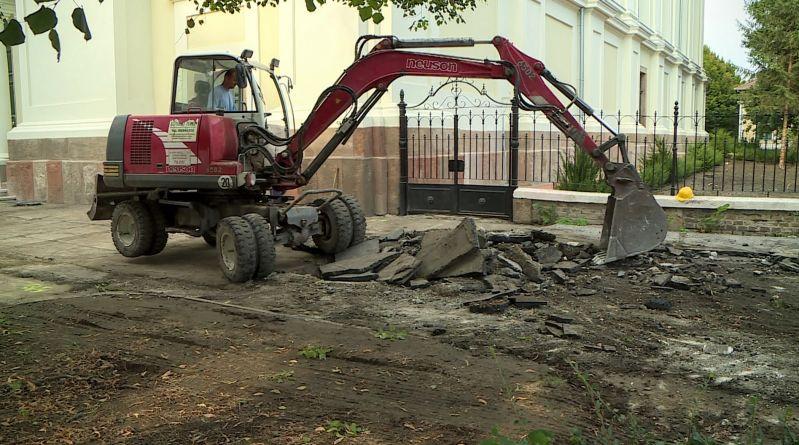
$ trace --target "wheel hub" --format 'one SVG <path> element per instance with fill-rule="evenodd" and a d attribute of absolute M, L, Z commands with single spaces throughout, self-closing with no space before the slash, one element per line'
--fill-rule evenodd
<path fill-rule="evenodd" d="M 125 213 L 119 217 L 117 224 L 117 231 L 119 239 L 127 248 L 132 245 L 136 237 L 135 228 L 135 224 L 132 215 Z"/>
<path fill-rule="evenodd" d="M 236 255 L 237 255 L 234 237 L 229 232 L 225 232 L 220 235 L 217 240 L 224 265 L 229 270 L 233 270 L 236 265 Z"/>

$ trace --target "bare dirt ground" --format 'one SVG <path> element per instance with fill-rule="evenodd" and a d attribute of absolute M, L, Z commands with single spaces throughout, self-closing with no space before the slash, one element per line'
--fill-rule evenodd
<path fill-rule="evenodd" d="M 216 268 L 213 250 L 197 239 L 172 235 L 165 253 L 152 258 L 124 259 L 113 250 L 106 223 L 88 223 L 77 208 L 0 208 L 0 242 L 0 443 L 112 443 L 425 444 L 474 444 L 487 437 L 494 426 L 513 438 L 538 427 L 554 431 L 557 443 L 567 443 L 576 428 L 590 441 L 613 423 L 619 443 L 645 442 L 635 425 L 658 437 L 684 443 L 692 427 L 724 443 L 741 443 L 756 423 L 771 443 L 779 439 L 786 410 L 799 411 L 799 275 L 781 267 L 777 256 L 695 250 L 676 255 L 663 251 L 606 266 L 582 268 L 561 285 L 549 280 L 539 289 L 518 282 L 548 304 L 533 310 L 510 308 L 501 314 L 472 314 L 462 303 L 490 292 L 480 279 L 455 279 L 417 290 L 377 283 L 332 283 L 313 276 L 322 256 L 279 248 L 279 272 L 266 281 L 237 285 L 226 283 Z M 697 285 L 687 290 L 659 288 L 651 284 L 652 267 L 697 279 Z M 544 322 L 553 315 L 570 318 L 579 337 L 556 337 L 543 332 Z M 337 436 L 330 421 L 355 422 L 354 434 Z M 650 310 L 643 305 L 655 297 L 669 300 L 671 311 Z M 325 359 L 307 358 L 302 351 L 327 351 Z M 789 252 L 799 247 L 799 240 L 783 240 Z M 788 425 L 797 430 L 796 414 L 788 415 Z M 750 414 L 751 399 L 758 398 L 757 413 Z M 603 402 L 602 418 L 595 412 L 599 396 Z"/>

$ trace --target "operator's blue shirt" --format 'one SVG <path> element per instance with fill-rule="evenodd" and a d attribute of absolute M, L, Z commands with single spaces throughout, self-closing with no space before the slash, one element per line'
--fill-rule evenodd
<path fill-rule="evenodd" d="M 213 90 L 210 102 L 210 109 L 213 110 L 236 111 L 235 106 L 235 101 L 233 96 L 232 89 L 228 90 L 223 85 L 218 85 Z"/>

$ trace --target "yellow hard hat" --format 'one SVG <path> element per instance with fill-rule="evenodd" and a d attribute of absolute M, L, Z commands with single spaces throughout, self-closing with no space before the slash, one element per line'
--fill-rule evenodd
<path fill-rule="evenodd" d="M 685 202 L 690 200 L 694 198 L 694 194 L 691 188 L 686 186 L 681 188 L 675 197 L 677 201 L 681 202 Z"/>

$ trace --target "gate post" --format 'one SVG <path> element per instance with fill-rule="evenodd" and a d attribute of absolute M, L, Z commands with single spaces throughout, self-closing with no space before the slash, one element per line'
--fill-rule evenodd
<path fill-rule="evenodd" d="M 670 191 L 672 196 L 676 195 L 677 176 L 678 154 L 677 155 L 678 145 L 678 135 L 679 113 L 679 105 L 678 101 L 675 101 L 674 106 L 673 138 L 671 177 L 670 175 L 671 186 Z"/>
<path fill-rule="evenodd" d="M 515 98 L 511 100 L 511 111 L 510 134 L 510 153 L 509 186 L 513 188 L 517 187 L 518 183 L 518 160 L 519 138 L 519 109 L 517 100 Z"/>
<path fill-rule="evenodd" d="M 511 102 L 510 142 L 510 153 L 509 182 L 508 195 L 506 205 L 506 215 L 513 218 L 513 194 L 518 185 L 518 172 L 519 126 L 519 107 L 516 97 Z"/>
<path fill-rule="evenodd" d="M 408 140 L 407 142 L 408 134 L 406 109 L 407 105 L 404 100 L 404 90 L 400 90 L 400 101 L 398 105 L 399 111 L 399 154 L 400 166 L 399 189 L 399 215 L 403 216 L 407 215 L 407 195 L 408 173 Z"/>

